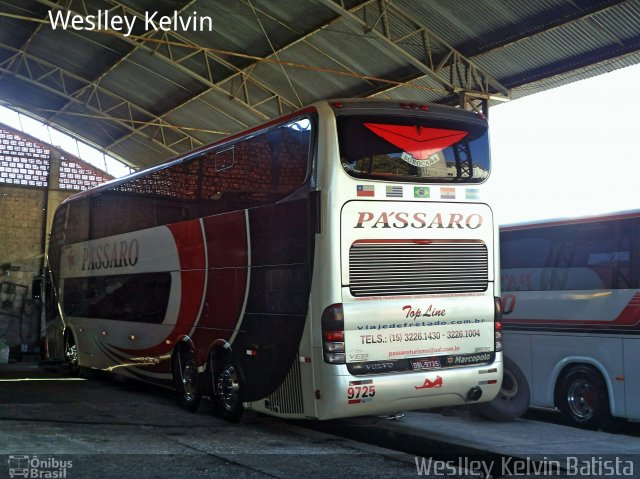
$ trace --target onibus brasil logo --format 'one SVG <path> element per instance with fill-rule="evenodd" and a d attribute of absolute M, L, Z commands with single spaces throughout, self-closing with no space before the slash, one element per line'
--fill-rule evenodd
<path fill-rule="evenodd" d="M 73 467 L 72 460 L 62 460 L 51 457 L 41 459 L 36 456 L 20 455 L 10 455 L 8 459 L 9 473 L 9 478 L 17 478 L 60 479 L 68 478 L 67 471 Z"/>

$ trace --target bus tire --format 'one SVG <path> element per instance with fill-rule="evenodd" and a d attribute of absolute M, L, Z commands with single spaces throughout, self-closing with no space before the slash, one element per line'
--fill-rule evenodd
<path fill-rule="evenodd" d="M 610 422 L 611 418 L 609 401 L 606 384 L 600 372 L 591 366 L 580 364 L 569 367 L 561 377 L 557 386 L 556 405 L 561 412 L 565 421 L 571 425 L 594 430 L 600 429 Z"/>
<path fill-rule="evenodd" d="M 237 365 L 228 354 L 212 356 L 212 362 L 211 366 L 213 374 L 213 397 L 216 413 L 224 419 L 230 422 L 239 422 L 242 418 L 244 411 L 242 400 L 242 393 L 240 372 Z"/>
<path fill-rule="evenodd" d="M 73 334 L 71 331 L 67 331 L 64 335 L 64 363 L 63 365 L 64 373 L 71 376 L 79 376 L 80 370 L 78 359 L 78 348 Z"/>
<path fill-rule="evenodd" d="M 178 401 L 181 407 L 190 412 L 194 412 L 198 409 L 202 395 L 199 385 L 199 380 L 195 355 L 189 346 L 183 344 L 178 347 L 174 353 L 172 359 L 172 372 L 174 388 L 178 395 Z"/>
<path fill-rule="evenodd" d="M 530 389 L 526 378 L 524 374 L 514 361 L 503 355 L 503 379 L 501 388 L 496 398 L 491 401 L 482 403 L 476 405 L 476 409 L 480 415 L 488 419 L 496 421 L 510 421 L 520 416 L 526 412 L 530 403 Z"/>

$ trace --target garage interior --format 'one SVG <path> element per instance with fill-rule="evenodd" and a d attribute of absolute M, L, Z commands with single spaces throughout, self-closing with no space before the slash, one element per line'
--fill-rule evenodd
<path fill-rule="evenodd" d="M 640 62 L 640 0 L 582 0 L 498 1 L 434 0 L 316 0 L 305 2 L 290 0 L 189 1 L 115 0 L 0 0 L 0 105 L 67 133 L 120 160 L 134 170 L 143 169 L 300 108 L 319 99 L 352 97 L 393 99 L 421 103 L 441 103 L 479 111 L 488 116 L 491 106 Z M 7 125 L 0 125 L 0 339 L 14 360 L 40 359 L 40 319 L 31 299 L 32 279 L 41 272 L 53 211 L 65 197 L 113 178 L 109 174 L 63 150 Z M 131 34 L 51 28 L 51 13 L 93 15 L 103 12 L 139 18 Z M 178 14 L 211 18 L 212 32 L 143 30 L 143 20 L 147 11 L 158 10 L 158 16 Z"/>

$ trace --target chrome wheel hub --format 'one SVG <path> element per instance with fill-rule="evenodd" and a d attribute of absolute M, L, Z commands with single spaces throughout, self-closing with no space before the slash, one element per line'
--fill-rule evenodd
<path fill-rule="evenodd" d="M 569 387 L 567 393 L 567 403 L 570 410 L 573 415 L 581 419 L 586 420 L 590 419 L 594 413 L 597 399 L 595 391 L 590 382 L 583 379 L 579 379 L 572 382 Z"/>
<path fill-rule="evenodd" d="M 233 365 L 227 365 L 220 372 L 217 378 L 216 385 L 216 394 L 222 407 L 226 410 L 230 411 L 236 408 L 239 396 L 239 384 L 237 374 Z"/>

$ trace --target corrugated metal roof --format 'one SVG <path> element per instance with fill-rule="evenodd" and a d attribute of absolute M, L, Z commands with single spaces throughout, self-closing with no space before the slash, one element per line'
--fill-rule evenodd
<path fill-rule="evenodd" d="M 231 3 L 225 0 L 90 0 L 71 2 L 71 8 L 92 14 L 100 10 L 139 16 L 134 33 L 141 35 L 144 12 L 159 10 L 158 16 L 179 11 L 186 18 L 208 16 L 213 20 L 213 32 L 188 31 L 147 33 L 136 38 L 95 32 L 53 31 L 46 21 L 50 9 L 62 8 L 48 0 L 6 0 L 0 4 L 0 100 L 73 132 L 139 166 L 149 166 L 196 146 L 216 140 L 319 99 L 368 95 L 420 102 L 458 103 L 461 91 L 498 95 L 504 90 L 514 98 L 632 64 L 640 60 L 640 0 L 411 0 L 374 1 L 370 0 L 239 0 Z"/>

